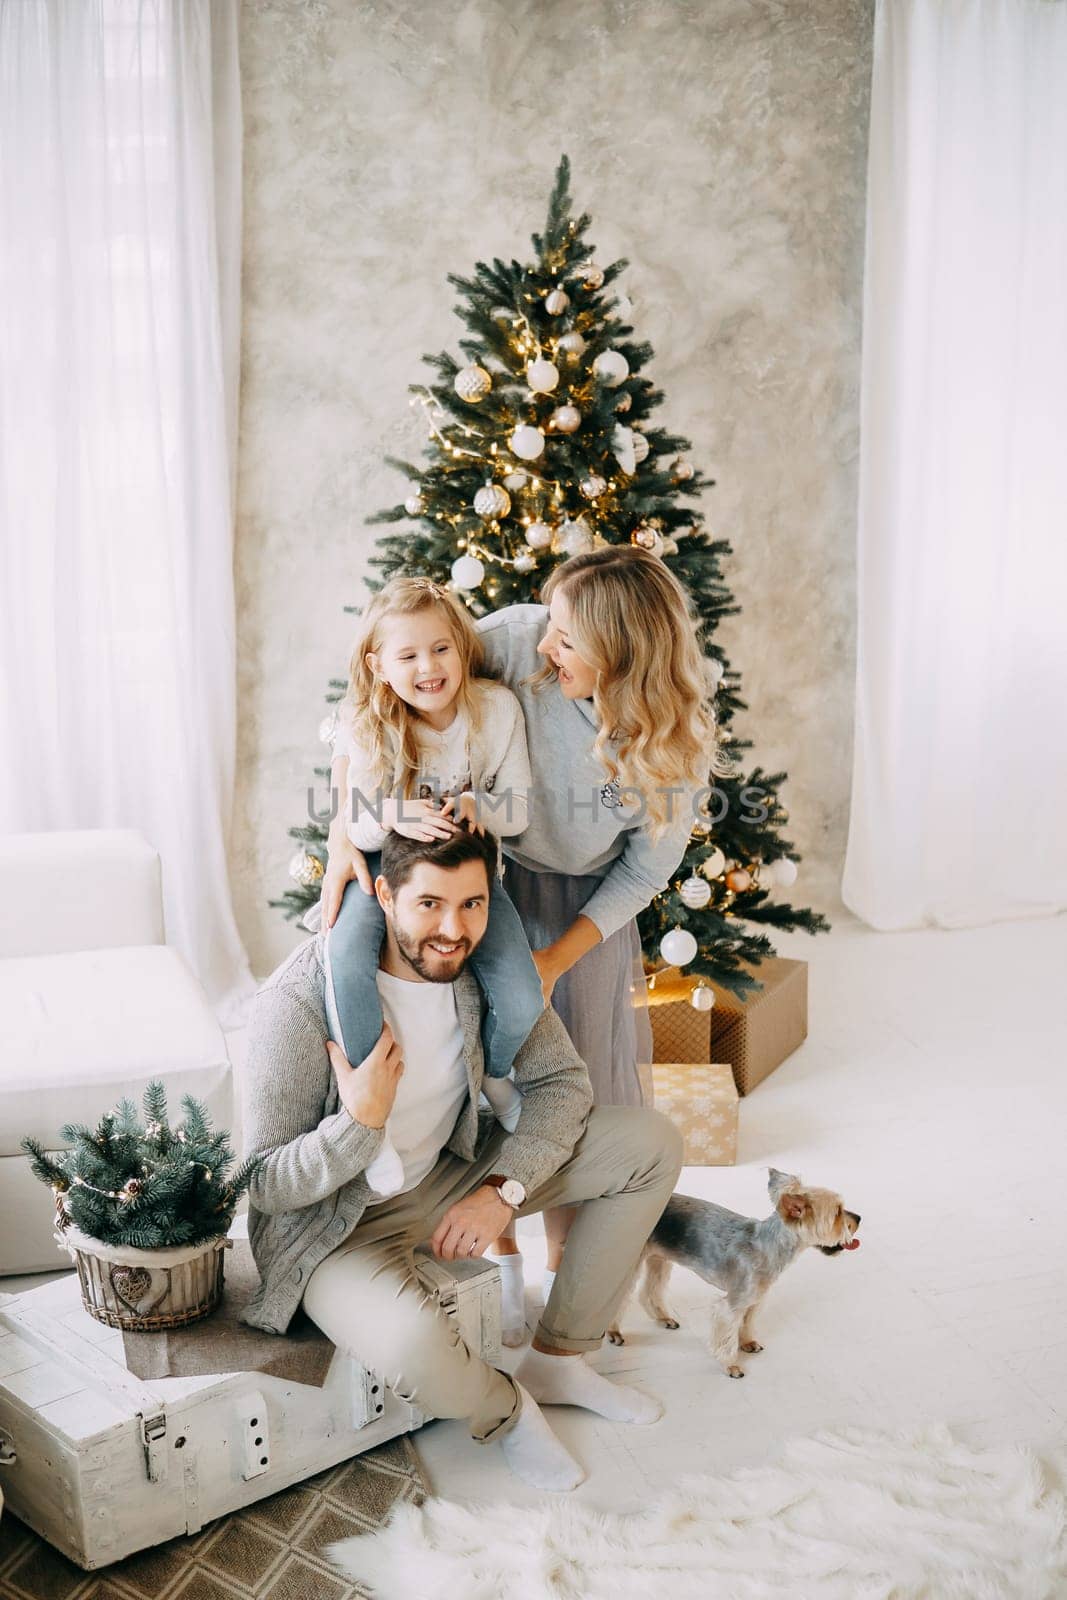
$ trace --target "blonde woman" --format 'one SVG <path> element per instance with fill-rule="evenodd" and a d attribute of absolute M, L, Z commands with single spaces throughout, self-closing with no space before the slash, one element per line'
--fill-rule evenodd
<path fill-rule="evenodd" d="M 598 1104 L 641 1104 L 637 1061 L 651 1059 L 647 1016 L 638 1001 L 643 984 L 636 916 L 666 887 L 686 848 L 694 819 L 694 800 L 717 760 L 707 669 L 685 590 L 661 560 L 633 546 L 611 546 L 571 558 L 553 571 L 542 590 L 545 604 L 508 607 L 478 622 L 486 668 L 512 689 L 524 712 L 532 777 L 526 830 L 502 841 L 506 889 L 518 910 L 547 998 L 559 1012 L 589 1072 Z M 363 859 L 343 837 L 332 851 L 322 900 L 328 924 L 349 877 L 372 887 Z M 548 1302 L 572 1212 L 546 1211 Z M 513 1241 L 502 1240 L 505 1323 L 522 1297 L 521 1264 Z"/>

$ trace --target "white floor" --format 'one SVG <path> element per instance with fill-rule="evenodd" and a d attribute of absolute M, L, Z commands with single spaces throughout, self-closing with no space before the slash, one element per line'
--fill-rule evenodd
<path fill-rule="evenodd" d="M 667 1415 L 650 1429 L 612 1425 L 573 1410 L 553 1409 L 552 1423 L 590 1474 L 578 1495 L 604 1509 L 638 1505 L 679 1475 L 759 1463 L 784 1439 L 831 1425 L 898 1426 L 945 1420 L 969 1445 L 1027 1444 L 1043 1455 L 1063 1445 L 1067 1428 L 1067 1257 L 1064 1222 L 1067 1193 L 1067 917 L 972 931 L 876 934 L 842 917 L 829 937 L 781 937 L 778 952 L 810 961 L 810 1036 L 804 1047 L 742 1103 L 739 1165 L 732 1169 L 689 1168 L 679 1187 L 751 1214 L 767 1215 L 766 1167 L 772 1164 L 838 1190 L 863 1217 L 861 1250 L 829 1259 L 809 1251 L 769 1295 L 760 1331 L 767 1345 L 739 1382 L 720 1375 L 703 1347 L 711 1292 L 689 1274 L 675 1274 L 674 1294 L 683 1325 L 675 1334 L 652 1326 L 636 1305 L 627 1317 L 625 1348 L 601 1350 L 595 1364 L 662 1397 Z M 436 1422 L 415 1437 L 434 1489 L 454 1499 L 526 1502 L 536 1497 L 503 1469 L 498 1450 L 473 1446 L 459 1422 Z M 544 1255 L 540 1225 L 522 1224 L 532 1318 Z"/>

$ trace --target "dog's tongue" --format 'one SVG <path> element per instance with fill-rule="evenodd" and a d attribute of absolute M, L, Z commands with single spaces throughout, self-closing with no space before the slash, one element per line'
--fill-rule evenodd
<path fill-rule="evenodd" d="M 851 1251 L 860 1247 L 860 1241 L 858 1238 L 854 1238 L 844 1245 L 844 1249 Z"/>

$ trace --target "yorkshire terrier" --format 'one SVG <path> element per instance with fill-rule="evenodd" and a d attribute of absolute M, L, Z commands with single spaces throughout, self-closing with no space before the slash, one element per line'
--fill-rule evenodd
<path fill-rule="evenodd" d="M 826 1189 L 805 1187 L 800 1179 L 771 1168 L 768 1188 L 775 1210 L 763 1221 L 743 1216 L 710 1202 L 678 1194 L 671 1197 L 643 1252 L 634 1281 L 643 1273 L 637 1296 L 651 1318 L 670 1330 L 680 1326 L 663 1299 L 673 1264 L 684 1266 L 725 1294 L 714 1310 L 711 1334 L 711 1351 L 728 1377 L 744 1377 L 738 1354 L 753 1354 L 763 1350 L 754 1333 L 754 1317 L 769 1287 L 806 1247 L 816 1247 L 828 1256 L 857 1249 L 860 1215 L 846 1210 L 839 1195 Z M 607 1336 L 614 1345 L 625 1343 L 618 1326 L 626 1300 Z"/>

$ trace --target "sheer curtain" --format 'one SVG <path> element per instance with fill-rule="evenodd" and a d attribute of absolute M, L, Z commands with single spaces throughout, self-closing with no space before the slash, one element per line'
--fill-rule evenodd
<path fill-rule="evenodd" d="M 1055 912 L 1067 906 L 1067 246 L 1067 3 L 1063 0 L 879 0 L 875 21 L 862 372 L 858 669 L 853 797 L 843 896 L 849 908 L 878 929 L 964 926 Z"/>
<path fill-rule="evenodd" d="M 217 1002 L 239 997 L 251 983 L 231 904 L 227 867 L 235 740 L 235 641 L 232 551 L 239 319 L 241 141 L 236 0 L 0 0 L 0 784 L 0 827 L 6 831 L 128 826 L 141 830 L 162 854 L 167 931 Z"/>

